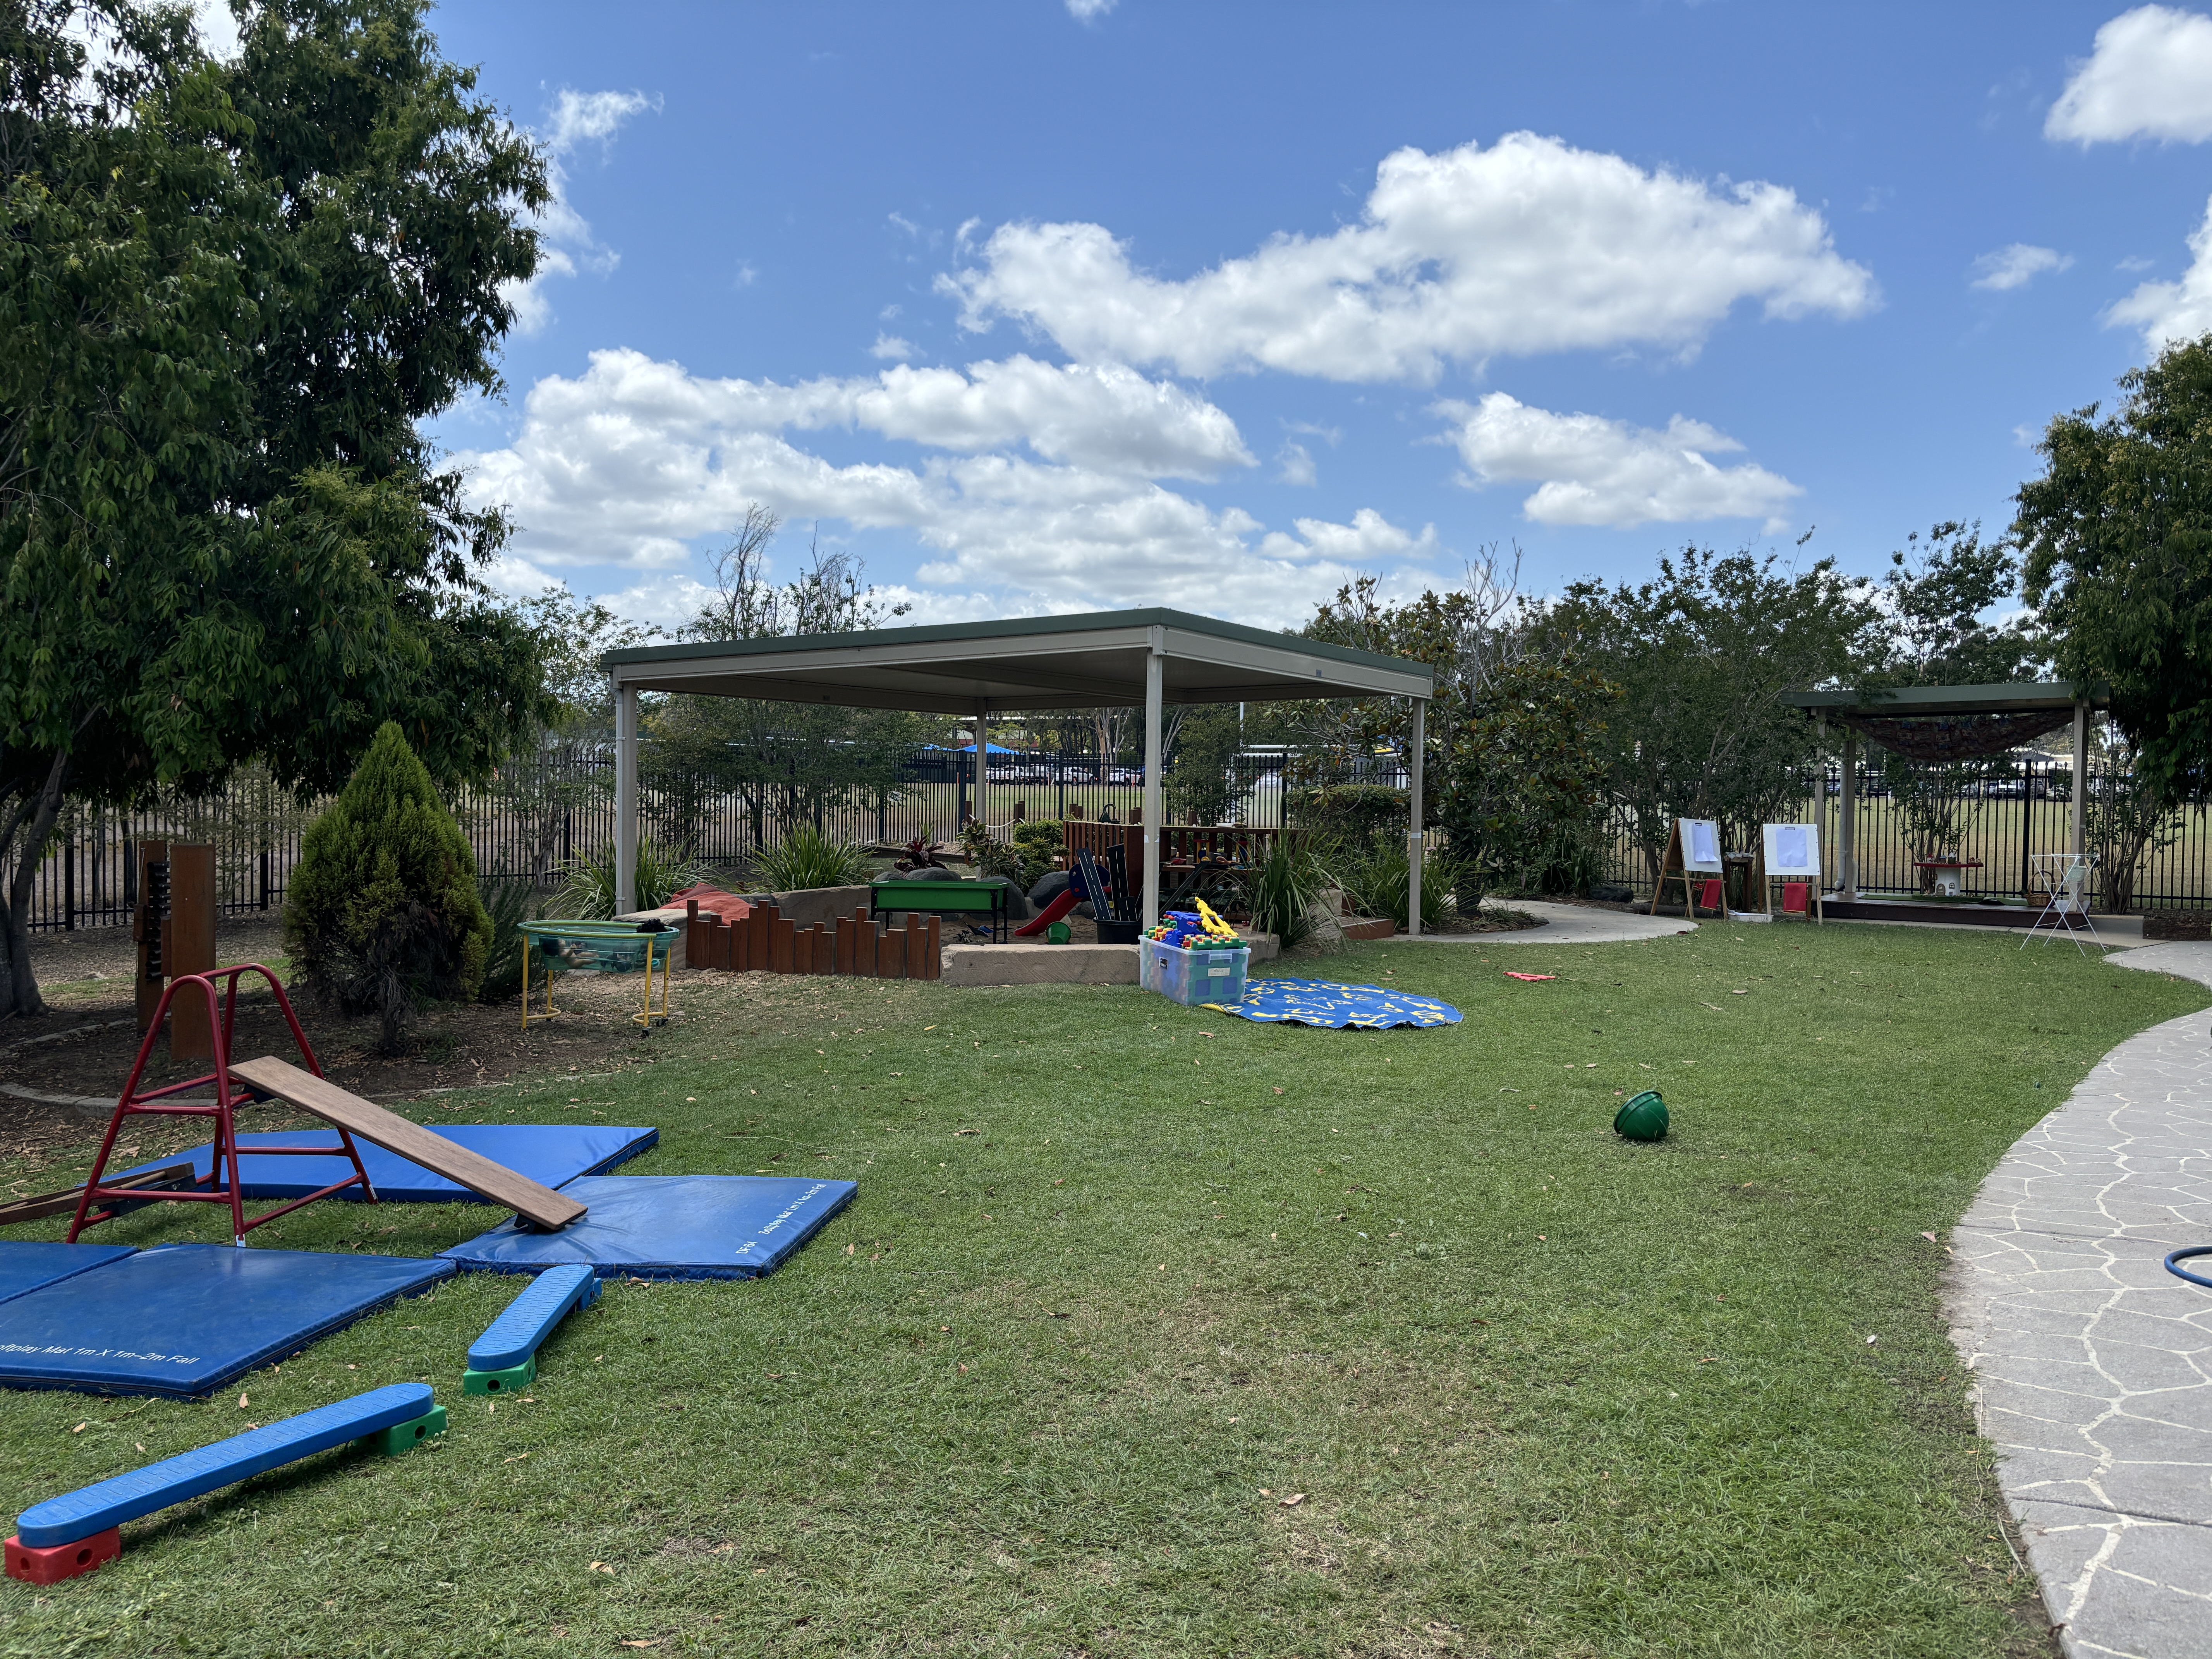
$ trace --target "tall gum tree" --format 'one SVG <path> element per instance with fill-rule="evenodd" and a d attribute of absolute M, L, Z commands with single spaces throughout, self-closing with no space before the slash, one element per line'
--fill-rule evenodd
<path fill-rule="evenodd" d="M 495 351 L 514 316 L 507 295 L 538 268 L 532 213 L 550 200 L 543 159 L 439 52 L 417 0 L 237 0 L 241 52 L 219 64 L 202 50 L 187 7 L 112 0 L 0 0 L 0 1018 L 42 1011 L 27 949 L 29 900 L 64 804 L 209 788 L 249 757 L 303 793 L 335 787 L 384 720 L 396 720 L 435 776 L 481 777 L 547 708 L 536 644 L 519 618 L 493 605 L 477 573 L 507 532 L 497 512 L 471 512 L 416 425 L 466 392 L 498 393 Z"/>

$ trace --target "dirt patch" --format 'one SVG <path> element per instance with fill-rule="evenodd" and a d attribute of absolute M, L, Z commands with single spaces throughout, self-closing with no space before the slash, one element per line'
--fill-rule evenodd
<path fill-rule="evenodd" d="M 457 1087 L 480 1086 L 574 1066 L 589 1072 L 640 1055 L 646 1033 L 629 1018 L 638 1008 L 642 981 L 636 975 L 565 975 L 554 995 L 563 1018 L 523 1030 L 518 1005 L 434 1005 L 409 1030 L 407 1052 L 394 1057 L 377 1054 L 378 1022 L 347 1018 L 301 996 L 294 1009 L 326 1076 L 354 1092 L 386 1102 Z M 36 938 L 32 950 L 50 1008 L 44 1016 L 0 1022 L 0 1158 L 42 1159 L 60 1148 L 98 1134 L 125 1082 L 140 1046 L 132 994 L 135 954 L 126 929 Z M 292 1060 L 297 1048 L 273 996 L 265 988 L 240 994 L 234 1050 L 240 1058 L 269 1054 Z M 276 923 L 258 919 L 219 931 L 218 959 L 226 963 L 261 960 L 286 977 Z M 146 1074 L 158 1085 L 206 1074 L 209 1061 L 173 1060 L 166 1038 L 155 1042 Z M 256 1108 L 252 1126 L 256 1130 L 286 1127 L 274 1108 Z M 170 1151 L 169 1139 L 149 1127 L 147 1157 Z M 205 1139 L 194 1124 L 175 1145 Z"/>

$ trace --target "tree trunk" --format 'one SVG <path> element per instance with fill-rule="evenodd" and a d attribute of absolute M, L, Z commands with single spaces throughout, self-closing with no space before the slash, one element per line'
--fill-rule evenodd
<path fill-rule="evenodd" d="M 4 941 L 8 972 L 4 984 L 0 984 L 0 1018 L 40 1014 L 46 1012 L 28 952 L 29 911 L 38 869 L 61 809 L 69 753 L 66 749 L 57 754 L 43 787 L 16 825 L 15 864 L 4 903 L 0 903 L 0 941 Z M 12 849 L 0 842 L 0 857 Z"/>

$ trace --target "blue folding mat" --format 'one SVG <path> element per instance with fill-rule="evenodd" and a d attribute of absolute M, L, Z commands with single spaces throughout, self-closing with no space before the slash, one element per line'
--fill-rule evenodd
<path fill-rule="evenodd" d="M 0 1386 L 188 1398 L 209 1395 L 262 1364 L 282 1358 L 398 1298 L 421 1293 L 456 1270 L 449 1261 L 180 1243 L 142 1250 L 0 1304 Z"/>
<path fill-rule="evenodd" d="M 136 1246 L 83 1244 L 38 1242 L 0 1242 L 0 1303 L 4 1303 L 47 1285 L 60 1282 L 135 1253 Z"/>
<path fill-rule="evenodd" d="M 687 1176 L 669 1177 L 593 1176 L 574 1182 L 564 1194 L 588 1206 L 588 1214 L 553 1233 L 507 1223 L 442 1253 L 446 1259 L 465 1269 L 532 1273 L 559 1265 L 586 1262 L 599 1276 L 674 1279 L 748 1278 L 768 1273 L 782 1263 L 853 1198 L 858 1188 L 851 1182 L 799 1178 Z"/>
<path fill-rule="evenodd" d="M 657 1145 L 659 1131 L 653 1127 L 558 1124 L 453 1124 L 429 1126 L 432 1132 L 550 1188 L 617 1167 Z M 292 1131 L 240 1135 L 242 1197 L 250 1200 L 299 1199 L 347 1178 L 353 1173 L 335 1131 Z M 392 1202 L 478 1201 L 465 1188 L 356 1136 L 355 1141 L 379 1200 Z M 250 1149 L 256 1145 L 316 1146 L 332 1148 L 332 1158 L 254 1157 Z M 203 1145 L 189 1153 L 196 1179 L 208 1176 L 213 1159 L 212 1145 Z M 149 1170 L 180 1162 L 185 1153 L 137 1167 Z M 337 1195 L 358 1202 L 358 1188 Z"/>

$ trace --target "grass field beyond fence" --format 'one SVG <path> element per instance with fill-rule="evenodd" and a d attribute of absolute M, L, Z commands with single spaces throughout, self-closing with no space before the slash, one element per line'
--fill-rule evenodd
<path fill-rule="evenodd" d="M 1368 1034 L 1258 1026 L 1113 987 L 985 991 L 853 981 L 678 980 L 679 1025 L 642 1042 L 629 1067 L 445 1098 L 425 1117 L 657 1124 L 663 1140 L 632 1172 L 820 1173 L 858 1180 L 860 1200 L 782 1271 L 759 1283 L 620 1284 L 553 1339 L 529 1399 L 465 1399 L 461 1356 L 517 1283 L 473 1276 L 370 1319 L 204 1405 L 14 1394 L 0 1415 L 0 1502 L 26 1504 L 381 1382 L 427 1378 L 454 1413 L 444 1440 L 399 1462 L 332 1455 L 129 1529 L 120 1564 L 46 1591 L 0 1587 L 0 1652 L 13 1655 L 870 1654 L 1977 1656 L 2055 1652 L 2001 1531 L 1999 1500 L 1938 1302 L 1943 1236 L 2003 1151 L 2125 1036 L 2207 1003 L 2202 988 L 1998 936 L 1834 926 L 1717 929 L 1636 946 L 1369 945 L 1318 971 L 1444 996 L 1467 1014 L 1455 1029 Z M 263 1246 L 428 1255 L 498 1220 L 484 1208 L 323 1205 L 254 1234 Z M 1663 1145 L 1629 1146 L 1607 1128 L 1623 1091 L 1662 1087 L 1676 1126 Z M 215 1219 L 157 1206 L 105 1231 L 118 1242 L 215 1237 Z"/>

